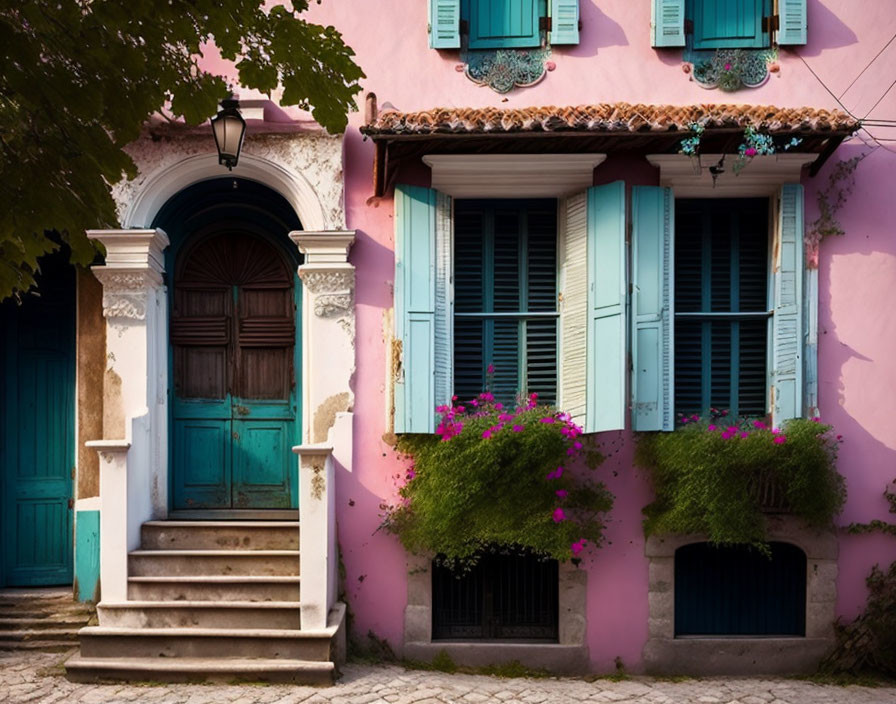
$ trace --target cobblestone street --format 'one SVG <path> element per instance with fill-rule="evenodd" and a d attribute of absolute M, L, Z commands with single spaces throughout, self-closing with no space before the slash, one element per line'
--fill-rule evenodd
<path fill-rule="evenodd" d="M 342 678 L 336 686 L 324 689 L 281 685 L 90 685 L 69 683 L 62 675 L 61 663 L 67 655 L 34 653 L 0 653 L 0 702 L 108 704 L 119 702 L 155 702 L 159 704 L 216 704 L 220 702 L 236 704 L 298 703 L 311 704 L 444 704 L 456 702 L 475 704 L 563 704 L 581 702 L 692 704 L 896 704 L 896 687 L 873 688 L 824 686 L 791 679 L 689 679 L 679 682 L 639 678 L 616 682 L 605 680 L 589 682 L 579 679 L 506 679 L 486 676 L 410 671 L 394 666 L 347 665 Z"/>

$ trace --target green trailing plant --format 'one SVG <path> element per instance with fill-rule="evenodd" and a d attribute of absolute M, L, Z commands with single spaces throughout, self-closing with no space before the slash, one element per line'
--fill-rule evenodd
<path fill-rule="evenodd" d="M 839 236 L 845 234 L 843 227 L 837 218 L 837 213 L 845 204 L 852 193 L 855 185 L 855 170 L 867 153 L 845 160 L 841 160 L 835 163 L 829 175 L 826 187 L 817 192 L 817 201 L 819 216 L 809 227 L 807 237 L 812 243 L 816 244 L 826 236 Z"/>
<path fill-rule="evenodd" d="M 644 509 L 646 534 L 681 533 L 703 533 L 716 544 L 752 544 L 764 550 L 767 546 L 767 512 L 774 511 L 793 513 L 815 527 L 829 527 L 841 509 L 845 498 L 844 480 L 836 469 L 837 450 L 842 437 L 833 435 L 831 426 L 821 423 L 819 418 L 790 420 L 783 429 L 769 427 L 764 421 L 743 419 L 730 421 L 726 411 L 713 411 L 706 420 L 696 415 L 681 417 L 681 428 L 671 433 L 643 433 L 637 438 L 636 463 L 649 470 L 656 499 Z"/>
<path fill-rule="evenodd" d="M 896 536 L 896 523 L 889 522 L 877 519 L 873 519 L 867 523 L 852 523 L 847 526 L 846 531 L 852 534 L 861 534 L 877 532 Z M 883 494 L 889 505 L 889 512 L 896 515 L 896 479 L 892 482 L 893 488 L 888 487 L 884 490 Z"/>
<path fill-rule="evenodd" d="M 875 564 L 866 580 L 869 596 L 865 609 L 854 621 L 846 625 L 836 623 L 835 628 L 837 644 L 832 652 L 822 663 L 820 671 L 828 674 L 845 672 L 854 675 L 869 674 L 884 675 L 889 677 L 896 676 L 896 561 L 885 571 Z"/>
<path fill-rule="evenodd" d="M 436 435 L 406 435 L 399 439 L 398 450 L 413 460 L 396 505 L 385 505 L 383 527 L 395 533 L 408 551 L 434 553 L 447 565 L 463 568 L 473 565 L 481 551 L 495 546 L 524 549 L 562 561 L 578 555 L 587 545 L 598 546 L 602 541 L 603 515 L 611 509 L 613 497 L 601 482 L 594 480 L 583 464 L 594 470 L 604 459 L 566 414 L 538 403 L 535 393 L 512 410 L 504 408 L 488 390 L 466 403 L 440 407 L 441 420 Z"/>

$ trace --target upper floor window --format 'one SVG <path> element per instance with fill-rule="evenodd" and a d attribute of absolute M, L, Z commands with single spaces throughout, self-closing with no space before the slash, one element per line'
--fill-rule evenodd
<path fill-rule="evenodd" d="M 686 5 L 687 21 L 686 29 L 693 28 L 693 49 L 744 48 L 761 48 L 770 46 L 768 20 L 771 15 L 771 0 L 689 0 Z"/>
<path fill-rule="evenodd" d="M 429 0 L 429 43 L 431 48 L 444 49 L 461 48 L 462 35 L 466 33 L 466 46 L 470 49 L 532 48 L 548 43 L 555 45 L 566 44 L 577 44 L 579 40 L 579 15 L 578 0 Z"/>
<path fill-rule="evenodd" d="M 653 47 L 683 47 L 687 45 L 694 49 L 711 49 L 764 48 L 774 43 L 778 45 L 801 45 L 807 43 L 807 19 L 806 0 L 779 0 L 775 5 L 778 14 L 774 14 L 771 0 L 651 0 L 651 42 Z M 687 34 L 692 37 L 688 43 Z"/>

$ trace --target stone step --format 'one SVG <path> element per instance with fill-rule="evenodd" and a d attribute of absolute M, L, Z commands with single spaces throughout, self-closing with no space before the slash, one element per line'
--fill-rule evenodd
<path fill-rule="evenodd" d="M 299 521 L 150 521 L 144 523 L 141 528 L 142 548 L 147 550 L 299 550 Z"/>
<path fill-rule="evenodd" d="M 96 626 L 83 628 L 79 633 L 82 656 L 86 658 L 119 658 L 126 653 L 127 657 L 150 658 L 258 658 L 315 661 L 327 661 L 331 659 L 331 646 L 332 630 L 302 631 L 275 629 L 243 629 L 237 630 L 190 628 L 141 628 Z"/>
<path fill-rule="evenodd" d="M 75 631 L 88 624 L 89 618 L 72 619 L 67 617 L 46 616 L 44 617 L 27 617 L 23 618 L 17 617 L 10 618 L 4 617 L 0 617 L 0 636 L 4 632 L 14 630 L 39 630 L 41 631 L 49 629 L 72 629 Z"/>
<path fill-rule="evenodd" d="M 20 642 L 46 640 L 63 641 L 77 641 L 79 632 L 79 628 L 49 628 L 37 630 L 31 630 L 27 629 L 19 630 L 5 630 L 0 633 L 0 637 L 3 641 L 10 642 Z"/>
<path fill-rule="evenodd" d="M 148 628 L 256 629 L 294 629 L 300 629 L 300 602 L 220 602 L 198 601 L 129 601 L 120 603 L 98 603 L 97 608 L 100 622 L 107 627 Z"/>
<path fill-rule="evenodd" d="M 111 660 L 102 658 L 90 658 L 76 654 L 65 663 L 67 678 L 76 682 L 94 682 L 104 680 L 169 682 L 210 682 L 229 683 L 235 681 L 285 683 L 312 685 L 332 685 L 336 669 L 332 662 L 327 662 L 281 659 L 237 658 L 187 658 L 169 659 L 128 657 Z"/>
<path fill-rule="evenodd" d="M 299 550 L 183 550 L 139 550 L 131 552 L 129 556 L 129 575 L 136 576 L 236 575 L 299 575 Z"/>
<path fill-rule="evenodd" d="M 19 651 L 23 650 L 55 653 L 71 651 L 77 647 L 77 640 L 58 640 L 54 639 L 42 640 L 14 641 L 8 641 L 0 639 L 0 651 L 7 651 L 14 650 Z"/>
<path fill-rule="evenodd" d="M 131 576 L 128 581 L 128 599 L 148 601 L 241 601 L 256 602 L 279 601 L 300 601 L 300 576 L 234 576 L 212 575 L 209 576 Z"/>

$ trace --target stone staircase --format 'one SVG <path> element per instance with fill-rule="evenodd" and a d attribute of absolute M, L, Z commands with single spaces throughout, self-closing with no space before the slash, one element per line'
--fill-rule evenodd
<path fill-rule="evenodd" d="M 301 630 L 298 522 L 246 521 L 156 521 L 143 523 L 141 549 L 130 552 L 128 566 L 128 601 L 117 603 L 100 602 L 97 606 L 99 625 L 80 629 L 80 653 L 66 661 L 67 676 L 73 681 L 121 680 L 182 681 L 259 681 L 331 684 L 336 674 L 336 664 L 344 657 L 344 606 L 338 605 L 331 610 L 325 630 Z"/>
<path fill-rule="evenodd" d="M 74 601 L 71 587 L 56 588 L 0 589 L 0 650 L 32 650 L 48 652 L 61 652 L 75 649 L 78 644 L 78 632 L 95 618 L 95 612 L 92 605 Z"/>

